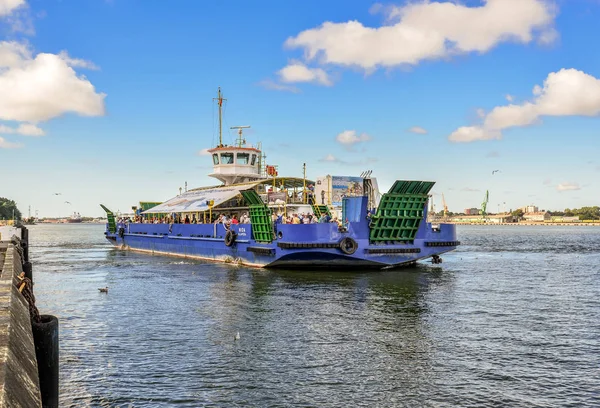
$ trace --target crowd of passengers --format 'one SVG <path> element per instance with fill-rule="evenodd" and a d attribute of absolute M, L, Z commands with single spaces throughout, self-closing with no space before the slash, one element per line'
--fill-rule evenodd
<path fill-rule="evenodd" d="M 196 218 L 196 214 L 186 215 L 173 214 L 172 216 L 156 217 L 149 217 L 137 216 L 133 219 L 129 217 L 117 219 L 119 223 L 138 223 L 161 224 L 204 224 L 204 217 Z M 307 213 L 293 214 L 286 216 L 280 213 L 277 214 L 273 213 L 272 220 L 274 224 L 301 224 L 332 223 L 336 223 L 340 224 L 340 222 L 336 217 L 332 218 L 329 214 L 324 214 L 319 217 L 314 214 Z M 214 214 L 211 221 L 206 223 L 224 224 L 226 225 L 237 224 L 250 224 L 250 218 L 247 213 L 243 213 L 238 219 L 238 215 Z"/>

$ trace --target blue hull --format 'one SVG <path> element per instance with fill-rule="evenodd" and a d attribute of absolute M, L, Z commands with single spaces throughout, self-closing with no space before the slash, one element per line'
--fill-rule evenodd
<path fill-rule="evenodd" d="M 106 237 L 112 244 L 121 249 L 141 251 L 152 254 L 176 256 L 188 258 L 230 263 L 255 267 L 278 268 L 317 268 L 321 267 L 390 268 L 402 266 L 456 249 L 457 244 L 455 224 L 442 224 L 434 230 L 429 223 L 422 222 L 412 244 L 369 244 L 367 222 L 350 222 L 346 232 L 340 232 L 337 225 L 333 223 L 300 225 L 288 224 L 277 224 L 276 239 L 271 243 L 260 243 L 252 240 L 252 228 L 250 224 L 231 225 L 237 235 L 235 242 L 229 247 L 225 242 L 226 230 L 222 224 L 175 224 L 171 227 L 167 224 L 118 224 L 117 233 L 105 232 Z M 338 244 L 346 237 L 352 238 L 358 244 L 355 251 L 346 251 Z"/>

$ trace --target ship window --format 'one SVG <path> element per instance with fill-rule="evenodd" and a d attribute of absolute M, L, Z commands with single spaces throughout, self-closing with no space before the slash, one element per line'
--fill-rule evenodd
<path fill-rule="evenodd" d="M 214 165 L 218 165 L 219 163 L 219 159 L 218 154 L 214 154 L 212 155 L 213 157 L 213 161 Z"/>
<path fill-rule="evenodd" d="M 237 159 L 236 163 L 240 165 L 247 165 L 249 161 L 249 154 L 247 153 L 237 153 Z"/>
<path fill-rule="evenodd" d="M 233 164 L 233 153 L 221 153 L 221 163 L 224 164 Z"/>
<path fill-rule="evenodd" d="M 251 166 L 254 166 L 256 162 L 256 158 L 257 158 L 256 154 L 254 154 L 252 155 Z"/>

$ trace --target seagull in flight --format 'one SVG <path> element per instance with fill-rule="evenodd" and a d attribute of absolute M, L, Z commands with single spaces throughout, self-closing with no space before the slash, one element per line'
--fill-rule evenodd
<path fill-rule="evenodd" d="M 54 193 L 54 195 L 61 195 L 61 193 Z"/>
<path fill-rule="evenodd" d="M 71 205 L 71 203 L 67 201 L 64 202 L 68 204 Z"/>
<path fill-rule="evenodd" d="M 493 170 L 492 173 L 493 176 L 496 172 L 500 172 L 500 170 Z"/>

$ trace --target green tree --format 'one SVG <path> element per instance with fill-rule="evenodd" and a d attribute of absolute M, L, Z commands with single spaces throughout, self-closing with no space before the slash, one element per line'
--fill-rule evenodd
<path fill-rule="evenodd" d="M 513 212 L 512 210 L 511 215 L 519 218 L 523 217 L 524 213 L 523 210 L 519 209 L 514 211 Z"/>
<path fill-rule="evenodd" d="M 17 220 L 21 220 L 22 214 L 18 209 L 15 202 L 6 198 L 0 197 L 0 219 L 9 220 L 13 219 L 13 216 Z"/>

